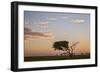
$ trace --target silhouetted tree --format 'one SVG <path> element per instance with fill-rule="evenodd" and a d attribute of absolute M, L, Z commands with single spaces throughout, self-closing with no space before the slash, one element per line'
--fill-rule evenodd
<path fill-rule="evenodd" d="M 66 55 L 67 54 L 70 55 L 69 42 L 70 41 L 56 41 L 58 42 L 54 42 L 53 47 L 54 48 L 56 49 L 54 50 L 59 50 L 66 51 Z M 61 54 L 62 56 L 63 54 L 63 53 Z M 64 54 L 65 54 L 65 53 L 64 53 Z"/>
<path fill-rule="evenodd" d="M 65 51 L 69 48 L 69 44 L 68 46 L 69 42 L 67 41 L 56 41 L 58 42 L 54 42 L 53 47 L 54 48 L 56 49 L 54 50 L 61 50 Z"/>
<path fill-rule="evenodd" d="M 68 54 L 71 58 L 73 55 L 73 51 L 75 48 L 76 44 L 80 43 L 78 42 L 76 42 L 69 47 L 69 41 L 56 41 L 58 42 L 54 42 L 53 47 L 54 48 L 56 49 L 54 50 L 59 50 L 66 51 L 66 54 Z M 61 54 L 62 56 L 63 54 L 63 53 Z M 64 54 L 65 54 L 65 53 L 64 53 Z"/>

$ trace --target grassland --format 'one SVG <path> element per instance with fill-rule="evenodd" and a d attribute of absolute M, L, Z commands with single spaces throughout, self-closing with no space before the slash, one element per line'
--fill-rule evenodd
<path fill-rule="evenodd" d="M 24 57 L 24 61 L 26 62 L 33 61 L 44 61 L 57 60 L 69 60 L 82 59 L 89 59 L 90 57 L 90 55 L 74 55 L 73 57 L 63 56 L 36 56 L 28 57 Z"/>

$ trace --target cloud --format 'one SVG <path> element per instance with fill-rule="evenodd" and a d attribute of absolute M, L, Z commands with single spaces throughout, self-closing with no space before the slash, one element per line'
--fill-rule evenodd
<path fill-rule="evenodd" d="M 48 32 L 43 33 L 41 32 L 25 32 L 25 35 L 37 36 L 48 37 L 52 36 L 52 33 Z"/>
<path fill-rule="evenodd" d="M 54 17 L 47 18 L 47 20 L 51 20 L 54 21 L 58 19 L 58 18 L 61 19 L 68 19 L 68 17 L 66 16 L 63 16 L 61 17 L 56 18 Z"/>
<path fill-rule="evenodd" d="M 46 19 L 48 20 L 52 20 L 53 21 L 57 20 L 57 18 L 51 17 Z"/>
<path fill-rule="evenodd" d="M 37 24 L 43 25 L 48 24 L 51 22 L 47 21 L 44 21 Z"/>
<path fill-rule="evenodd" d="M 72 23 L 81 24 L 79 23 L 84 23 L 86 21 L 83 19 L 75 19 L 71 20 Z"/>
<path fill-rule="evenodd" d="M 68 19 L 68 17 L 64 16 L 62 17 L 60 18 L 62 19 Z"/>
<path fill-rule="evenodd" d="M 52 33 L 48 32 L 40 33 L 42 32 L 28 32 L 26 33 L 25 34 L 25 39 L 46 39 L 47 40 L 54 39 L 54 37 Z"/>
<path fill-rule="evenodd" d="M 29 28 L 25 28 L 24 30 L 28 29 L 28 30 L 29 31 L 25 31 L 24 36 L 25 36 L 25 40 L 28 39 L 45 39 L 49 40 L 50 39 L 54 39 L 54 37 L 53 33 L 49 32 L 34 32 L 30 31 Z"/>
<path fill-rule="evenodd" d="M 37 27 L 44 28 L 48 28 L 48 24 L 52 22 L 46 21 L 42 21 L 44 22 L 34 23 L 37 24 Z"/>

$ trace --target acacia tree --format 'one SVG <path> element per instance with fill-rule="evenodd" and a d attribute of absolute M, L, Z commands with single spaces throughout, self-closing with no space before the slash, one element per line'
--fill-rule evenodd
<path fill-rule="evenodd" d="M 69 47 L 69 41 L 56 41 L 58 42 L 54 42 L 53 47 L 54 48 L 56 48 L 53 50 L 58 50 L 65 51 L 67 52 L 63 54 L 68 54 L 71 58 L 73 55 L 73 51 L 75 48 L 76 44 L 80 43 L 78 42 L 76 42 Z"/>
<path fill-rule="evenodd" d="M 53 47 L 54 48 L 56 48 L 53 50 L 57 50 L 66 51 L 66 54 L 70 55 L 69 42 L 70 41 L 56 41 L 58 42 L 54 42 Z"/>

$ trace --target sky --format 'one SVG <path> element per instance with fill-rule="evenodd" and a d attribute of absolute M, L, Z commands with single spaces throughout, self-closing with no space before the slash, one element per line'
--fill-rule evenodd
<path fill-rule="evenodd" d="M 65 41 L 63 40 L 69 41 L 69 45 L 71 45 L 76 42 L 78 41 L 80 43 L 76 45 L 76 50 L 75 48 L 74 53 L 89 53 L 90 51 L 90 14 L 78 13 L 69 13 L 65 12 L 67 13 L 61 12 L 51 12 L 35 11 L 24 11 L 24 40 L 25 38 L 24 43 L 24 49 L 25 49 L 24 53 L 25 57 L 28 56 L 53 56 L 57 54 L 62 53 L 62 51 L 55 51 L 54 48 L 52 48 L 54 42 L 59 41 Z"/>

